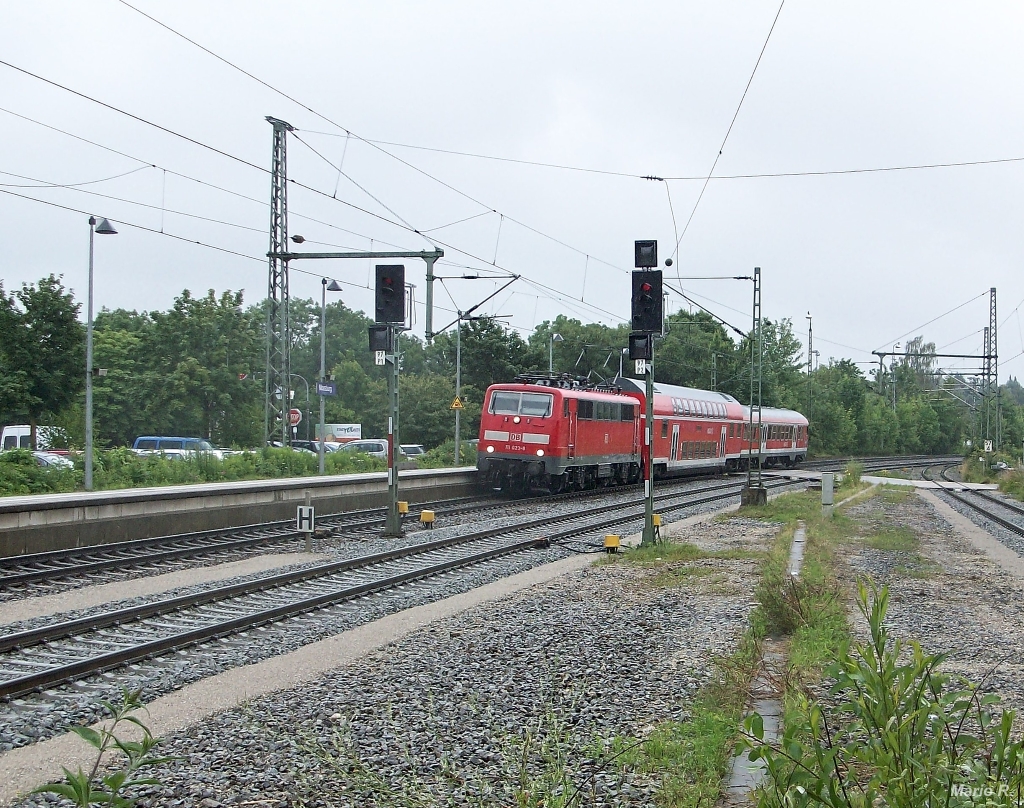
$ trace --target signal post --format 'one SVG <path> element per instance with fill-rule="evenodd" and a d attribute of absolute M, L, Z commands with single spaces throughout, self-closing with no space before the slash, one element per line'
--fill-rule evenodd
<path fill-rule="evenodd" d="M 644 477 L 645 521 L 641 541 L 644 546 L 655 542 L 653 472 L 653 419 L 654 375 L 653 348 L 655 334 L 661 335 L 663 328 L 662 271 L 657 269 L 657 241 L 635 241 L 635 270 L 632 274 L 631 321 L 631 333 L 629 339 L 629 356 L 636 361 L 637 370 L 643 367 L 645 379 L 646 399 L 646 409 L 644 423 Z"/>

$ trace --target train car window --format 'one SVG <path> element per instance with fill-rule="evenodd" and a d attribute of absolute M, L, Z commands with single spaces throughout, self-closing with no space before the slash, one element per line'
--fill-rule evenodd
<path fill-rule="evenodd" d="M 553 400 L 553 395 L 547 394 L 523 393 L 520 414 L 527 416 L 538 417 L 547 417 L 551 415 Z"/>
<path fill-rule="evenodd" d="M 630 422 L 635 420 L 635 415 L 636 409 L 634 405 L 630 404 L 620 404 L 620 421 L 625 422 Z"/>
<path fill-rule="evenodd" d="M 580 399 L 577 405 L 577 415 L 579 420 L 594 420 L 594 402 L 590 400 Z"/>
<path fill-rule="evenodd" d="M 730 424 L 729 426 L 728 437 L 730 438 L 734 438 L 734 424 Z"/>
<path fill-rule="evenodd" d="M 661 423 L 661 438 L 668 438 L 668 419 L 663 419 Z"/>
<path fill-rule="evenodd" d="M 568 418 L 569 414 L 569 399 L 563 399 L 563 416 Z"/>

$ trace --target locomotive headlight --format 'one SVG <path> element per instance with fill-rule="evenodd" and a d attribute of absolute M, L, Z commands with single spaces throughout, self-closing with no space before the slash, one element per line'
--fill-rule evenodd
<path fill-rule="evenodd" d="M 538 449 L 535 454 L 539 457 L 544 457 L 545 453 L 543 449 Z"/>
<path fill-rule="evenodd" d="M 494 446 L 489 444 L 486 448 L 486 452 L 489 453 L 493 453 L 494 451 Z"/>
<path fill-rule="evenodd" d="M 515 416 L 513 419 L 513 423 L 518 424 L 521 422 L 521 418 L 519 416 Z"/>

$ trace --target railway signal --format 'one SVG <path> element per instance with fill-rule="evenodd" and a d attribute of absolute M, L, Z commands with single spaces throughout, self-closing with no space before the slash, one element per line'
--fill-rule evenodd
<path fill-rule="evenodd" d="M 375 322 L 382 324 L 405 325 L 405 288 L 404 265 L 376 265 L 375 306 Z"/>
<path fill-rule="evenodd" d="M 646 399 L 646 412 L 644 418 L 644 480 L 645 520 L 641 543 L 645 545 L 655 542 L 654 516 L 652 431 L 653 417 L 654 380 L 653 343 L 655 334 L 662 334 L 663 328 L 662 271 L 657 269 L 657 240 L 635 241 L 635 269 L 632 275 L 631 318 L 631 333 L 629 339 L 629 357 L 637 361 L 638 371 L 642 360 L 644 368 Z"/>
<path fill-rule="evenodd" d="M 661 333 L 663 326 L 663 295 L 662 270 L 637 270 L 632 273 L 632 332 Z"/>

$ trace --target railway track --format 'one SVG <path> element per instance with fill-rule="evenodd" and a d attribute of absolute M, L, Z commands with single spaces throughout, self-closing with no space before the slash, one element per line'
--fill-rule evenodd
<path fill-rule="evenodd" d="M 0 559 L 0 592 L 7 596 L 23 596 L 26 585 L 41 582 L 50 583 L 71 577 L 88 579 L 87 583 L 95 583 L 100 574 L 111 571 L 142 571 L 154 567 L 172 568 L 180 560 L 201 561 L 217 560 L 228 555 L 239 557 L 251 551 L 265 551 L 304 539 L 305 534 L 295 530 L 293 520 L 159 537 L 69 550 L 55 551 Z M 383 507 L 318 517 L 318 527 L 338 536 L 354 538 L 377 534 L 384 524 L 385 512 Z M 504 501 L 483 501 L 478 497 L 465 497 L 422 505 L 448 518 L 488 507 L 500 507 Z"/>
<path fill-rule="evenodd" d="M 445 539 L 425 542 L 390 551 L 279 574 L 252 581 L 97 614 L 0 636 L 0 698 L 6 699 L 75 680 L 135 662 L 365 596 L 536 547 L 598 537 L 617 526 L 625 528 L 643 518 L 643 503 L 634 501 L 587 507 Z M 658 512 L 669 518 L 694 507 L 735 497 L 743 483 L 728 481 L 704 490 L 658 494 Z M 770 489 L 803 485 L 803 481 L 769 481 Z"/>
<path fill-rule="evenodd" d="M 944 486 L 942 481 L 954 486 L 958 483 L 950 478 L 948 474 L 950 469 L 956 467 L 957 463 L 939 467 L 942 482 L 934 480 L 930 473 L 931 468 L 925 469 L 922 476 L 940 485 L 940 490 L 959 503 L 979 514 L 984 518 L 1020 536 L 1024 536 L 1024 525 L 996 512 L 998 509 L 1017 515 L 1018 519 L 1024 516 L 1024 507 L 1006 501 L 982 490 L 973 490 Z M 983 500 L 984 504 L 977 501 L 974 497 Z"/>
<path fill-rule="evenodd" d="M 76 579 L 88 585 L 120 579 L 136 574 L 177 569 L 196 563 L 210 563 L 231 557 L 241 558 L 256 552 L 275 550 L 302 540 L 305 535 L 294 530 L 291 521 L 286 521 L 144 539 L 120 543 L 18 556 L 0 560 L 0 601 L 29 595 L 41 585 L 46 592 L 55 585 L 74 584 Z M 318 524 L 336 536 L 359 538 L 376 534 L 384 523 L 385 513 L 383 507 L 319 517 Z M 480 497 L 464 497 L 420 506 L 434 510 L 445 519 L 509 507 L 507 500 L 482 501 Z M 935 458 L 914 456 L 899 458 L 863 458 L 865 470 L 920 464 Z M 592 491 L 528 498 L 527 502 L 569 500 L 606 494 L 606 488 Z M 808 462 L 807 468 L 841 468 L 848 459 Z M 679 484 L 679 479 L 661 483 L 665 485 Z"/>

